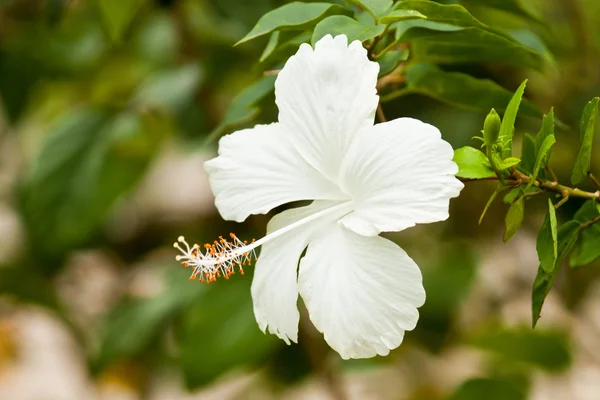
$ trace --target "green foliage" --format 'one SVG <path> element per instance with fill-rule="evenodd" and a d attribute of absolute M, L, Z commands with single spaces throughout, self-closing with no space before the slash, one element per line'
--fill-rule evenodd
<path fill-rule="evenodd" d="M 380 22 L 383 24 L 391 24 L 395 22 L 414 19 L 427 19 L 427 17 L 419 12 L 414 10 L 400 9 L 402 10 L 395 10 L 387 14 L 380 18 Z"/>
<path fill-rule="evenodd" d="M 582 115 L 580 129 L 580 149 L 577 156 L 571 178 L 571 182 L 576 185 L 582 182 L 588 175 L 590 171 L 592 148 L 594 138 L 596 117 L 598 113 L 598 106 L 600 98 L 596 97 L 587 104 Z"/>
<path fill-rule="evenodd" d="M 581 231 L 579 238 L 571 254 L 570 261 L 570 266 L 574 268 L 585 266 L 593 262 L 600 257 L 600 225 L 594 224 Z M 583 224 L 600 216 L 599 204 L 595 201 L 591 200 L 585 203 L 577 212 L 573 218 Z"/>
<path fill-rule="evenodd" d="M 517 362 L 530 364 L 539 368 L 550 371 L 557 371 L 565 369 L 571 363 L 571 355 L 569 347 L 564 335 L 556 332 L 542 331 L 534 331 L 527 329 L 519 330 L 492 330 L 479 336 L 474 339 L 474 344 L 479 347 L 494 352 L 500 357 L 504 358 L 511 363 Z"/>
<path fill-rule="evenodd" d="M 264 15 L 260 19 L 249 33 L 235 44 L 238 45 L 249 41 L 277 30 L 291 29 L 296 30 L 302 30 L 312 25 L 313 26 L 321 20 L 330 15 L 344 13 L 344 9 L 338 5 L 322 2 L 312 3 L 292 2 L 269 12 Z"/>
<path fill-rule="evenodd" d="M 449 400 L 479 400 L 484 398 L 490 400 L 525 400 L 527 395 L 518 387 L 508 381 L 496 379 L 482 378 L 476 378 L 465 381 L 450 397 Z"/>
<path fill-rule="evenodd" d="M 503 239 L 507 243 L 518 230 L 522 224 L 524 216 L 525 202 L 525 198 L 521 195 L 515 202 L 511 204 L 505 218 L 505 231 Z"/>
<path fill-rule="evenodd" d="M 548 208 L 549 210 L 545 218 L 542 226 L 537 237 L 536 248 L 541 269 L 546 273 L 552 273 L 558 257 L 557 242 L 557 224 L 555 208 L 550 199 L 548 199 Z"/>
<path fill-rule="evenodd" d="M 263 98 L 273 91 L 274 84 L 275 80 L 275 76 L 265 76 L 244 90 L 237 96 L 233 100 L 220 124 L 208 135 L 207 142 L 210 142 L 216 139 L 226 131 L 234 127 L 249 121 L 255 117 L 260 111 L 256 104 Z"/>
<path fill-rule="evenodd" d="M 152 112 L 142 114 L 128 111 L 113 115 L 101 109 L 83 108 L 72 112 L 58 121 L 43 144 L 38 156 L 27 174 L 27 180 L 22 190 L 24 216 L 30 233 L 43 252 L 52 255 L 84 244 L 103 220 L 114 203 L 130 189 L 142 176 L 159 145 L 169 130 L 165 118 Z"/>
<path fill-rule="evenodd" d="M 532 297 L 532 325 L 534 328 L 540 317 L 541 311 L 544 301 L 553 285 L 555 279 L 561 265 L 573 248 L 578 238 L 580 225 L 577 221 L 572 220 L 567 222 L 560 226 L 557 233 L 557 255 L 555 263 L 550 269 L 550 265 L 540 265 L 533 284 Z M 538 254 L 538 259 L 546 258 L 545 254 Z M 548 233 L 542 233 L 545 237 Z M 546 246 L 543 250 L 547 251 Z"/>
<path fill-rule="evenodd" d="M 513 93 L 488 79 L 479 79 L 460 72 L 447 72 L 431 64 L 421 63 L 412 63 L 406 71 L 406 79 L 407 87 L 383 97 L 382 101 L 388 101 L 399 96 L 414 93 L 423 94 L 441 101 L 452 106 L 479 112 L 487 112 L 491 107 L 503 112 Z M 531 103 L 524 101 L 522 105 L 523 114 L 532 117 L 539 117 L 542 113 Z"/>
<path fill-rule="evenodd" d="M 328 34 L 335 36 L 342 34 L 346 35 L 349 42 L 356 41 L 354 40 L 365 41 L 371 39 L 382 34 L 385 29 L 384 25 L 365 26 L 353 18 L 339 15 L 340 16 L 331 16 L 318 23 L 314 30 L 311 42 L 313 45 L 324 36 Z"/>
<path fill-rule="evenodd" d="M 121 41 L 126 30 L 135 16 L 143 0 L 132 0 L 124 2 L 120 0 L 96 0 L 97 5 L 104 22 L 105 27 L 112 41 L 117 42 Z"/>
<path fill-rule="evenodd" d="M 468 5 L 482 5 L 488 7 L 494 8 L 525 17 L 535 21 L 539 23 L 540 19 L 527 3 L 520 0 L 464 0 L 460 1 Z"/>
<path fill-rule="evenodd" d="M 505 111 L 500 128 L 499 139 L 502 144 L 502 157 L 509 157 L 512 153 L 512 140 L 514 132 L 514 127 L 517 115 L 522 99 L 527 81 L 526 79 L 519 87 L 511 99 Z"/>
<path fill-rule="evenodd" d="M 193 389 L 206 384 L 227 371 L 235 367 L 256 365 L 263 361 L 276 350 L 285 344 L 273 335 L 266 335 L 257 327 L 253 312 L 252 303 L 248 300 L 250 281 L 247 277 L 238 277 L 227 282 L 227 287 L 217 284 L 207 287 L 204 294 L 185 310 L 178 336 L 180 343 L 179 360 L 187 387 Z M 210 331 L 205 328 L 211 326 Z"/>
<path fill-rule="evenodd" d="M 357 5 L 363 8 L 369 12 L 373 17 L 377 21 L 380 16 L 381 16 L 392 6 L 393 2 L 392 0 L 348 0 L 348 1 Z"/>
<path fill-rule="evenodd" d="M 495 176 L 495 171 L 491 168 L 490 163 L 485 154 L 478 150 L 471 147 L 466 146 L 455 151 L 453 161 L 458 164 L 459 170 L 456 176 L 463 178 L 481 179 Z"/>
<path fill-rule="evenodd" d="M 474 17 L 463 7 L 457 4 L 445 5 L 430 1 L 416 0 L 404 0 L 396 4 L 395 10 L 413 10 L 418 12 L 427 17 L 428 21 L 441 23 L 461 27 L 475 27 L 485 29 L 489 29 L 486 25 L 482 23 Z"/>

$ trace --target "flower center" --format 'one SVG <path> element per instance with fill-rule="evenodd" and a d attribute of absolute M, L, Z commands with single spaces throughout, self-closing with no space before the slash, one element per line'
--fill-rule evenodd
<path fill-rule="evenodd" d="M 208 243 L 201 247 L 197 244 L 190 246 L 181 235 L 174 245 L 182 254 L 176 256 L 176 260 L 186 267 L 194 268 L 189 279 L 207 283 L 213 282 L 222 277 L 227 279 L 235 273 L 236 265 L 240 273 L 244 274 L 243 267 L 250 265 L 252 261 L 259 260 L 254 249 L 296 228 L 319 219 L 349 206 L 352 202 L 344 202 L 317 212 L 273 232 L 258 240 L 254 240 L 250 243 L 240 240 L 235 234 L 230 233 L 230 240 L 226 239 L 221 236 L 211 244 Z"/>

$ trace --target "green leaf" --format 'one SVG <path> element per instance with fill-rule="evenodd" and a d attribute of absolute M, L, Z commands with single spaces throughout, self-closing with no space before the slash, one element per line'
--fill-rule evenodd
<path fill-rule="evenodd" d="M 402 41 L 405 34 L 410 30 L 414 28 L 424 28 L 428 30 L 447 32 L 450 31 L 458 31 L 464 29 L 464 28 L 453 25 L 432 21 L 424 19 L 414 19 L 410 20 L 405 20 L 394 23 L 390 26 L 389 30 L 394 30 L 395 34 L 395 43 Z"/>
<path fill-rule="evenodd" d="M 527 81 L 525 80 L 516 91 L 512 97 L 507 107 L 502 120 L 499 137 L 502 143 L 506 143 L 504 156 L 506 157 L 511 155 L 511 151 L 512 147 L 511 143 L 514 132 L 514 127 L 517 115 L 522 99 Z"/>
<path fill-rule="evenodd" d="M 542 148 L 542 146 L 546 138 L 551 135 L 554 135 L 554 126 L 555 124 L 554 111 L 552 108 L 549 113 L 544 116 L 541 129 L 538 133 L 535 138 L 535 155 L 536 160 Z M 550 150 L 546 155 L 541 161 L 541 168 L 544 168 L 547 164 L 551 154 Z"/>
<path fill-rule="evenodd" d="M 407 87 L 399 92 L 393 92 L 382 97 L 382 101 L 388 101 L 394 98 L 411 93 L 417 93 L 429 96 L 452 106 L 483 113 L 488 113 L 490 109 L 494 108 L 500 112 L 504 111 L 512 96 L 511 92 L 491 80 L 475 78 L 467 74 L 456 72 L 446 72 L 431 64 L 417 63 L 409 66 L 406 72 Z M 523 101 L 521 109 L 522 114 L 536 119 L 542 115 L 535 105 L 527 101 Z"/>
<path fill-rule="evenodd" d="M 518 230 L 522 224 L 524 217 L 524 202 L 525 198 L 521 196 L 510 206 L 505 219 L 505 231 L 503 239 L 505 243 L 509 241 L 512 237 Z"/>
<path fill-rule="evenodd" d="M 346 35 L 349 43 L 356 40 L 364 41 L 375 37 L 383 33 L 385 29 L 384 25 L 365 26 L 356 20 L 346 16 L 331 16 L 318 23 L 314 30 L 311 42 L 313 45 L 325 35 L 330 34 L 335 37 L 336 36 L 342 34 Z"/>
<path fill-rule="evenodd" d="M 208 286 L 206 293 L 185 310 L 179 334 L 179 361 L 187 387 L 193 389 L 206 384 L 220 375 L 235 368 L 261 365 L 276 350 L 286 344 L 273 335 L 263 333 L 256 324 L 252 304 L 249 300 L 251 277 L 244 276 L 229 280 L 226 287 L 221 287 L 217 284 Z"/>
<path fill-rule="evenodd" d="M 544 161 L 547 161 L 552 147 L 556 141 L 554 135 L 548 135 L 544 140 L 538 152 L 533 172 L 531 177 L 531 181 L 529 182 L 528 187 L 530 187 L 537 178 L 540 169 L 545 167 Z"/>
<path fill-rule="evenodd" d="M 380 66 L 379 77 L 384 76 L 390 73 L 395 70 L 402 61 L 407 61 L 409 54 L 409 49 L 403 49 L 401 50 L 393 50 L 385 52 L 383 55 L 376 60 Z"/>
<path fill-rule="evenodd" d="M 458 165 L 459 170 L 456 176 L 462 178 L 481 179 L 495 176 L 495 172 L 491 167 L 487 156 L 481 151 L 469 146 L 465 146 L 455 151 L 453 161 Z"/>
<path fill-rule="evenodd" d="M 357 5 L 363 8 L 369 12 L 373 17 L 377 21 L 379 17 L 391 8 L 393 4 L 393 0 L 348 0 L 348 1 Z"/>
<path fill-rule="evenodd" d="M 154 297 L 127 301 L 116 306 L 106 318 L 100 330 L 100 346 L 97 352 L 93 357 L 92 367 L 95 372 L 99 372 L 116 360 L 141 354 L 148 350 L 172 318 L 183 310 L 187 308 L 194 299 L 204 295 L 207 287 L 187 280 L 187 271 L 178 269 L 168 273 L 169 277 L 165 290 Z"/>
<path fill-rule="evenodd" d="M 573 250 L 570 259 L 570 267 L 575 268 L 581 267 L 591 263 L 600 257 L 600 224 L 596 223 L 580 231 L 580 238 Z M 593 200 L 588 200 L 576 213 L 574 218 L 582 224 L 588 222 L 600 215 L 599 204 Z"/>
<path fill-rule="evenodd" d="M 385 24 L 391 24 L 395 22 L 414 19 L 426 19 L 427 17 L 419 12 L 414 10 L 396 10 L 380 18 L 380 23 Z"/>
<path fill-rule="evenodd" d="M 577 241 L 579 234 L 580 223 L 574 220 L 570 220 L 559 227 L 557 234 L 557 258 L 555 263 L 551 272 L 546 272 L 546 270 L 540 266 L 533 284 L 532 295 L 532 326 L 534 327 L 539 319 L 544 301 L 552 287 L 560 266 L 573 248 Z"/>
<path fill-rule="evenodd" d="M 11 267 L 0 266 L 0 295 L 4 297 L 8 295 L 20 302 L 36 304 L 55 309 L 59 308 L 59 303 L 58 298 L 54 284 L 33 267 L 22 265 L 20 266 L 9 266 Z"/>
<path fill-rule="evenodd" d="M 567 339 L 564 334 L 556 332 L 542 331 L 535 331 L 528 329 L 513 329 L 511 330 L 491 330 L 480 335 L 473 340 L 473 344 L 478 347 L 489 351 L 493 351 L 497 356 L 501 357 L 511 364 L 519 363 L 523 363 L 550 371 L 554 372 L 563 370 L 569 366 L 571 362 L 571 355 Z"/>
<path fill-rule="evenodd" d="M 487 211 L 499 193 L 504 189 L 501 183 L 499 183 L 494 191 L 488 200 L 488 201 L 485 206 L 479 219 L 478 223 L 481 224 L 483 219 L 487 212 Z"/>
<path fill-rule="evenodd" d="M 529 173 L 533 172 L 536 160 L 535 142 L 533 138 L 529 133 L 525 133 L 523 137 L 522 144 L 522 161 L 520 167 L 521 168 Z"/>
<path fill-rule="evenodd" d="M 557 249 L 557 225 L 555 209 L 550 199 L 548 199 L 548 206 L 549 210 L 547 215 L 537 237 L 536 248 L 541 269 L 547 273 L 552 273 L 558 256 Z"/>
<path fill-rule="evenodd" d="M 479 400 L 483 399 L 490 400 L 526 400 L 526 393 L 521 389 L 510 382 L 504 380 L 484 378 L 475 378 L 466 381 L 450 396 L 449 400 Z"/>
<path fill-rule="evenodd" d="M 105 26 L 110 38 L 114 42 L 119 42 L 121 41 L 126 30 L 131 23 L 141 4 L 141 0 L 132 0 L 128 1 L 114 0 L 97 0 L 97 4 Z"/>
<path fill-rule="evenodd" d="M 263 52 L 260 57 L 259 62 L 262 62 L 270 56 L 275 50 L 277 46 L 280 34 L 280 32 L 278 31 L 274 31 L 270 36 L 269 40 Z"/>
<path fill-rule="evenodd" d="M 133 187 L 143 174 L 170 128 L 164 117 L 154 113 L 137 114 L 128 110 L 114 116 L 100 110 L 84 108 L 70 111 L 56 123 L 43 143 L 40 151 L 27 174 L 27 180 L 22 191 L 22 209 L 32 240 L 43 254 L 53 255 L 84 244 L 101 224 L 116 201 Z"/>
<path fill-rule="evenodd" d="M 295 54 L 302 43 L 310 43 L 312 32 L 306 32 L 286 38 L 285 32 L 281 32 L 278 36 L 278 41 L 276 47 L 266 56 L 267 49 L 266 47 L 260 62 L 264 65 L 271 65 L 288 59 L 291 55 Z"/>
<path fill-rule="evenodd" d="M 348 12 L 342 7 L 334 4 L 319 2 L 311 3 L 293 2 L 284 5 L 263 15 L 249 33 L 235 44 L 236 46 L 256 38 L 270 33 L 276 30 L 290 29 L 303 30 L 332 14 L 344 14 Z"/>
<path fill-rule="evenodd" d="M 207 137 L 206 142 L 209 143 L 217 139 L 226 131 L 231 128 L 251 120 L 258 114 L 259 110 L 255 104 L 274 90 L 275 76 L 263 76 L 263 77 L 236 96 L 230 105 L 225 115 L 223 120 Z"/>
<path fill-rule="evenodd" d="M 497 166 L 499 170 L 506 170 L 520 163 L 522 161 L 518 158 L 514 157 L 509 157 L 499 162 Z"/>
<path fill-rule="evenodd" d="M 175 113 L 191 103 L 195 94 L 199 87 L 202 80 L 202 73 L 199 67 L 196 63 L 190 63 L 185 65 L 152 75 L 142 84 L 134 95 L 132 102 L 135 107 L 165 110 Z"/>
<path fill-rule="evenodd" d="M 580 148 L 575 163 L 571 179 L 572 185 L 577 185 L 586 179 L 590 170 L 592 150 L 592 146 L 594 137 L 596 117 L 598 112 L 598 106 L 600 98 L 596 97 L 587 104 L 582 115 L 580 129 Z"/>
<path fill-rule="evenodd" d="M 534 12 L 528 4 L 525 3 L 521 0 L 463 0 L 461 1 L 467 4 L 473 4 L 482 5 L 487 7 L 494 8 L 508 12 L 513 14 L 522 16 L 528 18 L 537 22 L 541 22 L 541 17 Z"/>
<path fill-rule="evenodd" d="M 545 64 L 543 57 L 533 50 L 513 40 L 496 33 L 472 27 L 463 28 L 459 30 L 441 32 L 428 29 L 414 27 L 405 31 L 399 40 L 411 42 L 411 57 L 417 61 L 446 64 L 452 64 L 474 62 L 492 62 L 543 71 Z M 418 21 L 402 21 L 405 23 Z"/>
<path fill-rule="evenodd" d="M 406 0 L 397 3 L 394 10 L 413 10 L 418 12 L 427 17 L 429 21 L 447 24 L 462 27 L 476 27 L 484 29 L 488 29 L 487 25 L 484 24 L 471 15 L 465 8 L 457 4 L 445 5 L 430 1 L 414 0 Z"/>

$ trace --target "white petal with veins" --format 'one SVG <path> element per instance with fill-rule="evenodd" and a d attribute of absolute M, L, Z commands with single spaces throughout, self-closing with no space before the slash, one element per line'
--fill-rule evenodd
<path fill-rule="evenodd" d="M 379 237 L 363 237 L 337 224 L 332 224 L 310 243 L 305 256 L 300 263 L 298 282 L 300 294 L 307 307 L 312 321 L 317 329 L 323 333 L 328 344 L 344 358 L 363 358 L 387 354 L 402 343 L 405 331 L 414 329 L 419 316 L 417 308 L 424 304 L 425 296 L 420 270 L 412 259 L 398 246 L 389 240 Z"/>
<path fill-rule="evenodd" d="M 244 220 L 251 214 L 263 214 L 280 205 L 294 201 L 319 199 L 330 200 L 346 198 L 338 188 L 324 177 L 304 160 L 288 139 L 289 135 L 282 125 L 275 123 L 268 125 L 258 125 L 251 129 L 245 129 L 223 137 L 219 143 L 219 156 L 204 163 L 205 169 L 209 174 L 211 187 L 215 197 L 215 204 L 224 219 L 240 222 Z"/>
<path fill-rule="evenodd" d="M 276 103 L 279 109 L 279 122 L 288 128 L 292 142 L 307 161 L 332 181 L 337 182 L 339 169 L 344 155 L 357 132 L 373 125 L 378 99 L 375 88 L 380 65 L 369 60 L 365 49 L 358 40 L 348 45 L 346 36 L 341 35 L 334 38 L 328 35 L 318 41 L 314 50 L 307 44 L 302 45 L 297 53 L 288 60 L 277 78 L 275 85 Z"/>
<path fill-rule="evenodd" d="M 457 196 L 464 185 L 453 175 L 459 170 L 453 159 L 453 150 L 449 143 L 441 139 L 440 131 L 433 126 L 412 118 L 401 118 L 389 122 L 378 124 L 369 130 L 361 133 L 354 141 L 343 163 L 340 182 L 342 189 L 351 195 L 355 202 L 355 211 L 344 218 L 341 222 L 348 228 L 362 235 L 371 236 L 376 235 L 383 231 L 400 231 L 419 223 L 430 223 L 448 219 L 449 199 Z"/>

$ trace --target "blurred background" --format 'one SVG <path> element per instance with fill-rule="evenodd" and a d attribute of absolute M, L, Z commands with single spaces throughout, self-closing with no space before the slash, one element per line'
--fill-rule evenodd
<path fill-rule="evenodd" d="M 232 47 L 266 13 L 285 2 L 272 0 L 0 0 L 0 399 L 14 400 L 385 399 L 599 400 L 600 396 L 600 282 L 597 264 L 578 270 L 564 268 L 547 300 L 537 329 L 531 331 L 531 286 L 538 267 L 535 242 L 546 204 L 544 199 L 533 199 L 524 228 L 506 245 L 501 241 L 506 204 L 497 200 L 480 226 L 476 222 L 495 185 L 484 182 L 468 184 L 459 199 L 452 200 L 450 220 L 391 235 L 421 266 L 428 297 L 416 330 L 407 334 L 404 344 L 387 357 L 343 362 L 326 344 L 304 315 L 300 325 L 300 344 L 291 346 L 260 331 L 254 319 L 249 289 L 253 272 L 209 285 L 188 281 L 188 272 L 175 261 L 172 243 L 180 234 L 200 244 L 234 230 L 242 239 L 263 236 L 269 216 L 253 216 L 243 224 L 225 222 L 217 214 L 202 163 L 215 155 L 217 138 L 236 129 L 277 119 L 272 86 L 275 77 L 262 73 L 279 67 L 297 48 L 297 44 L 259 63 L 267 38 Z M 578 146 L 578 123 L 584 104 L 600 92 L 600 3 L 596 0 L 500 0 L 488 2 L 473 0 L 461 3 L 488 25 L 511 32 L 536 47 L 555 63 L 544 74 L 499 63 L 464 63 L 445 68 L 496 81 L 511 91 L 528 77 L 527 97 L 545 113 L 552 107 L 567 128 L 559 130 L 551 162 L 561 181 L 568 182 Z M 483 125 L 484 115 L 413 93 L 382 105 L 388 119 L 409 115 L 437 125 L 455 148 L 470 144 Z M 540 119 L 520 119 L 519 132 L 538 132 Z M 563 218 L 574 212 L 580 204 L 573 200 L 559 210 Z M 528 15 L 513 12 L 515 3 Z"/>

